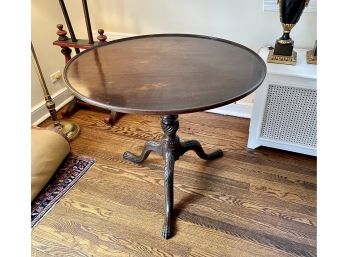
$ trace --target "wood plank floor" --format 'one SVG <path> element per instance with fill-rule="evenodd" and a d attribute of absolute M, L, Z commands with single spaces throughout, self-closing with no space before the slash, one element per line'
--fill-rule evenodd
<path fill-rule="evenodd" d="M 71 144 L 73 153 L 96 158 L 96 163 L 44 218 L 32 231 L 32 256 L 137 256 L 141 257 L 154 256 L 190 256 L 194 257 L 231 256 L 316 256 L 316 158 L 299 154 L 262 147 L 256 150 L 246 149 L 249 125 L 249 120 L 245 119 L 206 113 L 187 114 L 179 116 L 180 126 L 178 134 L 182 140 L 196 139 L 200 141 L 207 152 L 220 148 L 225 152 L 223 158 L 208 162 L 200 159 L 192 152 L 188 152 L 175 163 L 174 182 L 174 206 L 176 215 L 175 234 L 170 240 L 163 240 L 160 235 L 163 219 L 163 159 L 154 153 L 141 165 L 133 164 L 122 159 L 123 152 L 129 150 L 139 154 L 146 140 L 160 139 L 162 135 L 158 116 L 126 114 L 113 128 L 108 128 L 102 121 L 106 114 L 87 110 L 80 110 L 70 118 L 81 126 L 81 135 Z M 42 126 L 51 123 L 46 121 Z"/>

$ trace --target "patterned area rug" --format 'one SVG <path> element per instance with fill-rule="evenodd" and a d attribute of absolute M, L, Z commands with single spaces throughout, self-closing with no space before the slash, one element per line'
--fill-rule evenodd
<path fill-rule="evenodd" d="M 31 227 L 33 228 L 41 220 L 44 215 L 48 213 L 52 208 L 61 198 L 68 190 L 72 188 L 75 183 L 84 175 L 95 162 L 96 161 L 85 157 L 76 156 L 71 154 L 66 157 L 66 158 L 51 179 L 43 189 L 38 195 L 32 202 L 31 207 Z"/>

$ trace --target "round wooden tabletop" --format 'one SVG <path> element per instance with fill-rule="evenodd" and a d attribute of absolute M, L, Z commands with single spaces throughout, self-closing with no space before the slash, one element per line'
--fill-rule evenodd
<path fill-rule="evenodd" d="M 175 114 L 186 113 L 211 109 L 231 103 L 246 96 L 255 90 L 264 80 L 266 73 L 266 66 L 263 60 L 253 51 L 239 44 L 226 40 L 204 36 L 184 34 L 158 34 L 126 38 L 113 41 L 85 51 L 77 55 L 68 62 L 64 71 L 64 79 L 68 86 L 77 97 L 90 104 L 111 110 L 127 113 L 168 114 Z"/>

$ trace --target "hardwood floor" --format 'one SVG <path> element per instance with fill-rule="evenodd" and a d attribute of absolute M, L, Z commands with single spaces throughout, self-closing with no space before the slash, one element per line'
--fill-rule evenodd
<path fill-rule="evenodd" d="M 127 149 L 139 154 L 146 140 L 161 139 L 162 131 L 159 125 L 159 116 L 139 115 L 132 114 L 123 116 L 112 128 L 108 128 L 102 121 L 106 114 L 81 109 L 70 119 L 81 125 L 81 135 L 71 144 L 73 153 L 96 158 L 96 163 L 68 193 L 57 204 L 32 231 L 32 256 L 137 256 L 141 257 L 154 256 L 206 257 L 243 256 L 316 256 L 316 158 L 269 148 L 261 148 L 252 151 L 246 148 L 250 120 L 207 113 L 199 113 L 179 115 L 180 126 L 178 134 L 182 140 L 196 139 L 200 141 L 207 152 L 220 148 L 225 152 L 223 158 L 208 162 L 197 157 L 194 152 L 188 152 L 175 163 L 174 182 L 174 207 L 177 218 L 175 224 L 175 235 L 167 241 L 162 239 L 160 235 L 163 219 L 164 198 L 163 185 L 163 159 L 154 153 L 141 165 L 134 164 L 122 159 L 122 155 Z M 43 126 L 50 123 L 46 121 Z"/>

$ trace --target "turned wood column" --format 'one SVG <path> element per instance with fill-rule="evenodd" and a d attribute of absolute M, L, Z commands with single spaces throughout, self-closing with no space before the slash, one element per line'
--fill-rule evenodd
<path fill-rule="evenodd" d="M 165 206 L 164 210 L 165 216 L 163 226 L 161 233 L 163 238 L 167 239 L 171 236 L 172 232 L 173 201 L 173 185 L 174 165 L 176 160 L 179 159 L 179 153 L 177 150 L 180 146 L 180 140 L 176 133 L 179 127 L 179 123 L 177 119 L 179 115 L 165 115 L 161 117 L 161 126 L 164 133 L 162 140 L 162 156 L 165 161 L 164 170 L 164 186 Z"/>
<path fill-rule="evenodd" d="M 66 41 L 70 39 L 66 36 L 67 32 L 64 30 L 63 29 L 63 25 L 61 24 L 57 24 L 58 31 L 56 33 L 59 37 L 58 36 L 58 41 Z M 71 54 L 72 50 L 68 47 L 61 47 L 61 53 L 64 55 L 65 59 L 66 64 L 71 58 Z"/>

